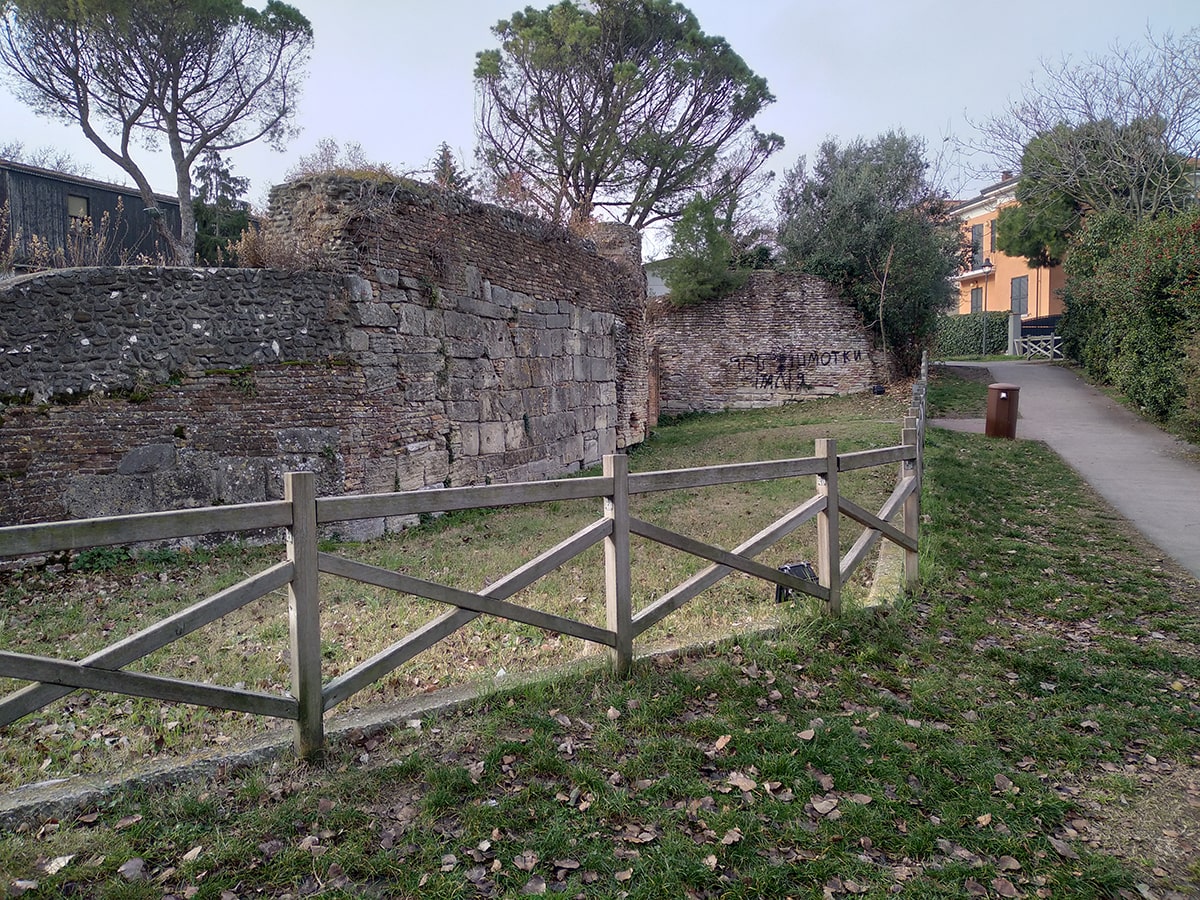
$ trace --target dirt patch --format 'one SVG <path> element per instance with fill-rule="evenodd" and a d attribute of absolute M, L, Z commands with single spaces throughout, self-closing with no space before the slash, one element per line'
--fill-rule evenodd
<path fill-rule="evenodd" d="M 993 383 L 995 380 L 989 368 L 981 366 L 964 366 L 956 365 L 952 367 L 942 365 L 934 367 L 934 374 L 950 374 L 960 379 L 987 385 Z"/>
<path fill-rule="evenodd" d="M 1087 817 L 1069 825 L 1091 847 L 1127 861 L 1142 873 L 1146 882 L 1138 888 L 1143 897 L 1177 900 L 1200 897 L 1200 757 L 1188 765 L 1179 765 L 1131 752 L 1125 765 L 1105 764 L 1102 771 L 1080 787 L 1076 801 Z"/>

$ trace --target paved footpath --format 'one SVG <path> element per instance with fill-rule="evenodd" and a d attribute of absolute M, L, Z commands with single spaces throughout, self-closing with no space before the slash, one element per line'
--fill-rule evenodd
<path fill-rule="evenodd" d="M 1017 361 L 987 363 L 994 381 L 1019 385 L 1017 437 L 1044 441 L 1153 543 L 1200 579 L 1200 453 L 1197 448 L 1163 433 L 1093 388 L 1071 370 L 1043 363 Z M 936 426 L 983 431 L 982 420 L 934 420 Z"/>

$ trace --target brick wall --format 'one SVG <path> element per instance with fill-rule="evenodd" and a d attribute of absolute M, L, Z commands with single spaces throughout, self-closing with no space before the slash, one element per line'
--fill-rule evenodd
<path fill-rule="evenodd" d="M 594 246 L 550 225 L 430 189 L 394 193 L 362 203 L 360 183 L 293 184 L 275 192 L 273 214 L 288 223 L 299 198 L 319 197 L 319 213 L 337 229 L 321 232 L 334 273 L 146 268 L 66 270 L 8 280 L 0 293 L 0 524 L 254 500 L 279 496 L 282 471 L 316 470 L 322 494 L 536 479 L 572 472 L 644 437 L 646 376 L 644 294 L 636 233 L 617 237 L 605 260 Z M 364 523 L 355 537 L 377 532 L 388 523 Z"/>
<path fill-rule="evenodd" d="M 743 288 L 725 300 L 678 308 L 658 300 L 650 310 L 650 342 L 654 349 L 652 370 L 656 379 L 661 414 L 763 407 L 822 396 L 863 391 L 885 379 L 884 355 L 872 347 L 871 338 L 857 313 L 840 299 L 831 285 L 813 277 L 770 272 L 753 272 Z"/>
<path fill-rule="evenodd" d="M 385 186 L 335 178 L 289 184 L 273 191 L 271 216 L 284 238 L 319 248 L 329 272 L 149 268 L 64 270 L 0 282 L 0 524 L 276 498 L 286 470 L 315 471 L 322 495 L 547 478 L 572 471 L 644 439 L 651 386 L 650 346 L 662 410 L 670 413 L 770 405 L 819 395 L 864 390 L 881 378 L 881 358 L 855 314 L 817 279 L 756 272 L 742 293 L 724 302 L 677 310 L 660 304 L 648 314 L 638 235 L 620 226 L 600 227 L 585 241 L 550 224 L 430 188 Z M 399 523 L 368 522 L 347 536 L 363 537 Z"/>

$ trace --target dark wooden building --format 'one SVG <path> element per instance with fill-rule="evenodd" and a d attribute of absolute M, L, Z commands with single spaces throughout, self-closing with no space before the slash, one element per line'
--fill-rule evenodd
<path fill-rule="evenodd" d="M 170 251 L 158 234 L 152 216 L 135 188 L 120 186 L 0 159 L 0 212 L 6 212 L 6 219 L 0 223 L 0 260 L 11 256 L 13 268 L 19 270 L 38 262 L 55 266 L 136 264 L 143 261 L 156 262 L 170 259 Z M 176 235 L 181 231 L 179 203 L 177 198 L 155 194 L 160 211 Z"/>

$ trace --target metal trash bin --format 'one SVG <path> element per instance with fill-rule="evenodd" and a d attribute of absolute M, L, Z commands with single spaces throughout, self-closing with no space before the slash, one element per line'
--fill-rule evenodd
<path fill-rule="evenodd" d="M 779 571 L 808 582 L 819 583 L 819 577 L 812 565 L 806 561 L 779 566 Z M 780 603 L 792 600 L 792 590 L 782 585 L 776 584 L 775 602 Z"/>
<path fill-rule="evenodd" d="M 985 432 L 987 436 L 1014 439 L 1016 434 L 1018 412 L 1019 386 L 1014 384 L 1002 383 L 989 384 L 986 413 Z"/>

